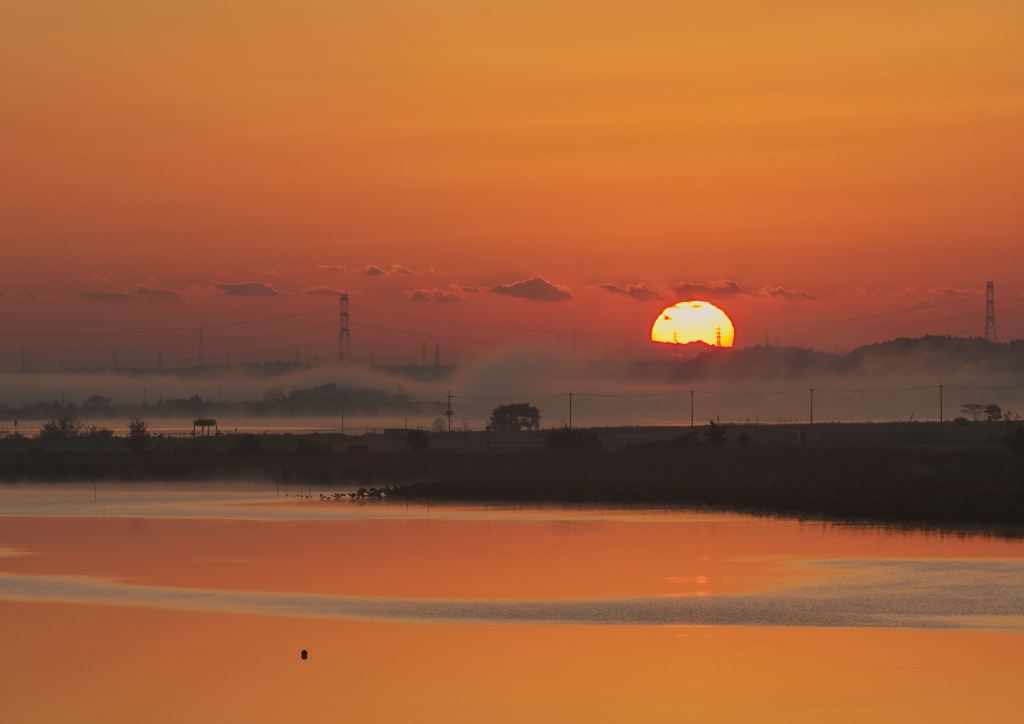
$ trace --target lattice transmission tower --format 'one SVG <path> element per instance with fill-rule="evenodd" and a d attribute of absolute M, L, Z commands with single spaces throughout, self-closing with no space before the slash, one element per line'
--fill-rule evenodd
<path fill-rule="evenodd" d="M 338 363 L 341 364 L 352 361 L 352 353 L 350 329 L 349 297 L 346 292 L 339 295 L 339 326 L 338 349 Z"/>
<path fill-rule="evenodd" d="M 985 339 L 990 342 L 997 342 L 994 295 L 994 285 L 993 281 L 988 281 L 986 285 L 986 306 L 985 329 Z"/>

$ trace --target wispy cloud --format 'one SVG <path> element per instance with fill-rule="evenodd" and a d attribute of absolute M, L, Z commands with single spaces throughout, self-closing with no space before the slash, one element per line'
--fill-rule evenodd
<path fill-rule="evenodd" d="M 392 276 L 410 276 L 430 272 L 434 270 L 418 271 L 402 264 L 371 264 L 353 267 L 341 264 L 317 264 L 316 271 L 363 275 L 376 278 Z"/>
<path fill-rule="evenodd" d="M 818 295 L 812 293 L 805 290 L 797 289 L 790 289 L 779 286 L 770 286 L 768 287 L 762 287 L 760 291 L 763 295 L 776 299 L 798 302 L 799 301 L 815 301 L 819 299 Z"/>
<path fill-rule="evenodd" d="M 446 287 L 438 288 L 412 289 L 404 292 L 405 296 L 412 302 L 425 303 L 453 303 L 461 301 L 468 295 L 478 293 L 479 288 L 453 283 Z"/>
<path fill-rule="evenodd" d="M 437 288 L 439 289 L 425 289 L 407 290 L 405 294 L 410 301 L 421 303 L 455 303 L 462 300 L 463 296 L 450 290 Z"/>
<path fill-rule="evenodd" d="M 302 290 L 302 294 L 313 296 L 339 296 L 343 291 L 334 288 L 323 286 L 316 286 L 314 287 L 310 287 Z"/>
<path fill-rule="evenodd" d="M 750 294 L 734 280 L 719 280 L 707 282 L 679 282 L 672 287 L 673 292 L 681 296 L 696 296 L 703 295 L 723 297 Z"/>
<path fill-rule="evenodd" d="M 977 289 L 963 288 L 944 286 L 938 286 L 926 290 L 926 293 L 930 295 L 948 298 L 960 298 L 978 295 L 982 292 Z"/>
<path fill-rule="evenodd" d="M 94 291 L 82 291 L 79 296 L 84 300 L 94 302 L 128 302 L 135 301 L 131 294 L 124 292 Z"/>
<path fill-rule="evenodd" d="M 662 295 L 650 288 L 645 283 L 631 284 L 624 287 L 609 283 L 597 284 L 598 288 L 613 294 L 626 296 L 633 300 L 642 302 L 662 299 Z"/>
<path fill-rule="evenodd" d="M 140 300 L 153 303 L 181 303 L 185 302 L 185 295 L 180 291 L 172 288 L 142 285 L 138 285 L 132 293 L 134 297 Z"/>
<path fill-rule="evenodd" d="M 526 280 L 491 287 L 490 291 L 496 294 L 540 302 L 559 302 L 571 300 L 574 296 L 569 289 L 553 283 L 541 277 L 534 277 Z"/>
<path fill-rule="evenodd" d="M 214 286 L 221 291 L 230 296 L 261 297 L 276 297 L 283 296 L 283 292 L 280 292 L 271 285 L 263 282 L 241 282 L 235 283 L 215 282 Z"/>
<path fill-rule="evenodd" d="M 952 300 L 966 298 L 982 294 L 981 290 L 946 286 L 939 286 L 926 289 L 922 289 L 912 286 L 908 286 L 891 292 L 892 296 L 913 300 L 913 308 L 928 308 L 944 300 Z"/>
<path fill-rule="evenodd" d="M 138 285 L 131 290 L 125 291 L 95 290 L 79 292 L 79 297 L 85 301 L 107 303 L 130 302 L 159 303 L 182 303 L 186 300 L 183 293 L 175 289 L 142 285 Z"/>

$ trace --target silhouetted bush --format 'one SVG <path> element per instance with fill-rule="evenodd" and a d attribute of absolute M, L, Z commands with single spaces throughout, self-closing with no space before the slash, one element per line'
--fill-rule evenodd
<path fill-rule="evenodd" d="M 90 425 L 82 428 L 79 434 L 79 437 L 87 438 L 106 439 L 111 438 L 115 435 L 111 429 L 95 425 Z"/>
<path fill-rule="evenodd" d="M 40 429 L 38 436 L 41 439 L 67 439 L 79 437 L 82 431 L 82 424 L 75 417 L 59 417 L 45 423 Z"/>

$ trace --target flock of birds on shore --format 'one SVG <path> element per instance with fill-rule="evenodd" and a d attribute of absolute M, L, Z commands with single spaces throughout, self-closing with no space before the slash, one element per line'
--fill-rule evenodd
<path fill-rule="evenodd" d="M 389 492 L 388 488 L 380 488 L 374 487 L 368 488 L 362 487 L 348 493 L 340 492 L 336 492 L 332 494 L 319 493 L 319 500 L 323 502 L 340 502 L 348 500 L 379 500 L 387 497 Z M 293 497 L 301 499 L 310 500 L 314 499 L 312 495 L 298 493 L 288 497 Z"/>

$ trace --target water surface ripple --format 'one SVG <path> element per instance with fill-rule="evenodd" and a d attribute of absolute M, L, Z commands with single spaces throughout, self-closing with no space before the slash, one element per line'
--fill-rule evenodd
<path fill-rule="evenodd" d="M 806 564 L 828 573 L 805 583 L 752 593 L 627 598 L 536 600 L 477 600 L 351 597 L 319 594 L 232 591 L 132 584 L 92 577 L 0 574 L 0 600 L 95 604 L 279 616 L 409 620 L 478 623 L 543 623 L 605 625 L 693 625 L 910 628 L 997 630 L 1024 634 L 1024 560 L 821 560 Z"/>

